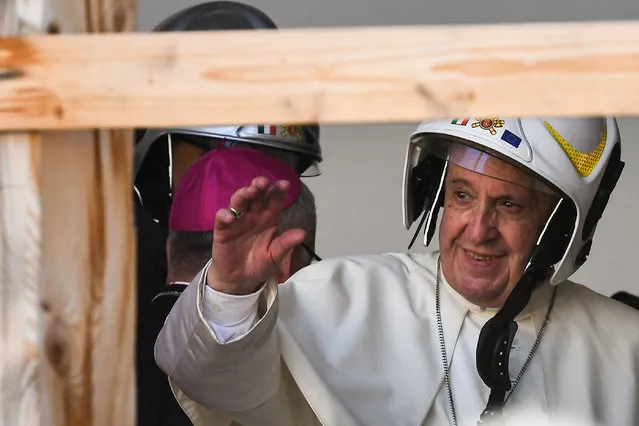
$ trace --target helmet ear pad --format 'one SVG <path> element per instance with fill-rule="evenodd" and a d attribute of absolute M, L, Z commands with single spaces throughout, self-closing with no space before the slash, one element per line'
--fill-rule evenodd
<path fill-rule="evenodd" d="M 438 214 L 443 205 L 445 191 L 444 184 L 446 176 L 448 163 L 444 160 L 434 155 L 426 155 L 416 166 L 412 168 L 409 185 L 409 190 L 411 193 L 410 216 L 416 218 L 422 216 L 418 226 L 409 244 L 408 249 L 412 247 L 423 226 L 425 225 L 425 245 L 428 246 L 432 239 L 436 226 Z"/>
<path fill-rule="evenodd" d="M 568 197 L 561 197 L 557 204 L 538 240 L 537 244 L 532 252 L 526 272 L 531 269 L 534 270 L 544 270 L 543 274 L 545 278 L 549 278 L 554 271 L 553 266 L 560 262 L 566 254 L 571 242 L 577 222 L 577 208 L 574 202 Z"/>
<path fill-rule="evenodd" d="M 597 191 L 585 219 L 582 234 L 582 239 L 585 243 L 578 255 L 576 260 L 577 266 L 581 266 L 586 261 L 591 249 L 596 227 L 604 212 L 608 204 L 611 195 L 619 180 L 625 166 L 625 164 L 621 159 L 621 145 L 617 142 L 612 151 L 610 157 Z"/>

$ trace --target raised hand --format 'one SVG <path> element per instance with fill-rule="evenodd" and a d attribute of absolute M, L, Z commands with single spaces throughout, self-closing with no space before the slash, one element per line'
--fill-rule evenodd
<path fill-rule="evenodd" d="M 209 270 L 207 283 L 211 288 L 224 293 L 241 295 L 255 292 L 260 284 L 273 275 L 282 259 L 305 239 L 305 231 L 301 229 L 291 229 L 279 234 L 277 229 L 283 204 L 290 185 L 287 181 L 278 181 L 272 186 L 266 177 L 258 177 L 253 180 L 250 186 L 239 189 L 231 198 L 229 208 L 219 210 L 216 214 L 212 252 L 213 263 Z"/>

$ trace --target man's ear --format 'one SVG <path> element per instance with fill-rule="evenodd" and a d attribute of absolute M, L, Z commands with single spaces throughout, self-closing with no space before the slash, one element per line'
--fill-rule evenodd
<path fill-rule="evenodd" d="M 281 262 L 276 272 L 276 276 L 278 283 L 282 283 L 289 279 L 291 275 L 295 272 L 293 269 L 293 258 L 295 251 L 298 249 L 296 248 L 290 251 Z"/>

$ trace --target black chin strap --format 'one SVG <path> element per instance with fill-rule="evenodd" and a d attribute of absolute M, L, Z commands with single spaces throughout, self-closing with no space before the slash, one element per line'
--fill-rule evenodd
<path fill-rule="evenodd" d="M 515 286 L 501 309 L 483 326 L 479 337 L 476 354 L 477 371 L 484 382 L 491 390 L 487 405 L 480 417 L 480 423 L 499 419 L 502 412 L 506 397 L 506 393 L 512 388 L 509 372 L 509 362 L 511 346 L 518 328 L 515 318 L 527 305 L 537 284 L 541 283 L 548 279 L 554 271 L 553 265 L 561 259 L 570 238 L 575 221 L 576 213 L 571 204 L 560 201 L 557 206 L 556 210 L 549 220 L 547 227 L 533 252 L 528 265 L 521 279 Z"/>
<path fill-rule="evenodd" d="M 548 270 L 538 270 L 533 267 L 528 269 L 520 281 L 515 287 L 499 312 L 485 324 L 481 331 L 478 342 L 476 356 L 477 370 L 484 383 L 491 388 L 491 391 L 487 405 L 480 417 L 481 423 L 500 417 L 505 400 L 506 394 L 512 387 L 509 372 L 509 363 L 510 351 L 518 326 L 514 319 L 522 311 L 529 301 L 536 284 L 540 282 L 547 276 Z"/>

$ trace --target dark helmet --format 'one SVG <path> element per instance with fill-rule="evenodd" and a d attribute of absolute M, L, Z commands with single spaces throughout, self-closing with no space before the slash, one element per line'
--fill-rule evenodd
<path fill-rule="evenodd" d="M 207 150 L 215 148 L 220 142 L 227 146 L 248 146 L 259 149 L 279 158 L 291 166 L 302 176 L 316 176 L 320 174 L 318 163 L 322 161 L 321 149 L 319 140 L 320 132 L 318 125 L 294 126 L 284 124 L 190 127 L 155 129 L 137 129 L 135 136 L 136 141 L 134 165 L 134 179 L 138 182 L 143 164 L 148 162 L 158 166 L 158 155 L 168 157 L 168 144 L 172 136 L 181 141 L 187 142 Z M 277 29 L 276 24 L 265 13 L 254 7 L 234 1 L 213 1 L 194 6 L 175 13 L 156 26 L 153 31 L 195 31 L 218 30 Z M 158 140 L 168 142 L 163 144 L 157 144 Z"/>
<path fill-rule="evenodd" d="M 276 25 L 270 17 L 260 10 L 250 5 L 234 1 L 210 1 L 193 6 L 175 13 L 167 18 L 155 27 L 153 31 L 165 32 L 172 31 L 197 31 L 220 30 L 265 29 L 277 29 Z"/>

